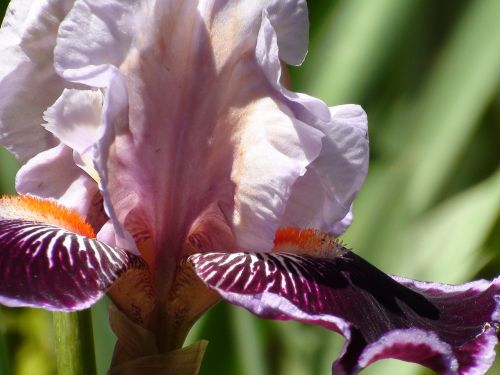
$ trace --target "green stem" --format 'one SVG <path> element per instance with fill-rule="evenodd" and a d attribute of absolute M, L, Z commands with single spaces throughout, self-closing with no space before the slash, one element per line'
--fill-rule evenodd
<path fill-rule="evenodd" d="M 78 312 L 73 313 L 53 312 L 53 321 L 55 333 L 55 344 L 57 360 L 58 375 L 96 375 L 96 368 L 93 338 L 91 311 L 88 309 Z"/>
<path fill-rule="evenodd" d="M 4 374 L 8 375 L 12 374 L 10 366 L 10 362 L 8 350 L 7 342 L 5 334 L 6 334 L 5 320 L 3 314 L 2 308 L 0 306 L 0 374 Z"/>
<path fill-rule="evenodd" d="M 0 330 L 0 374 L 4 374 L 9 375 L 12 373 L 10 368 L 8 352 L 6 339 L 3 330 Z"/>

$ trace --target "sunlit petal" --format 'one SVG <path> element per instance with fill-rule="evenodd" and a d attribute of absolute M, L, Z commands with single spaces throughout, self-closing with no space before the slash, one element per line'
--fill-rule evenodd
<path fill-rule="evenodd" d="M 331 108 L 332 120 L 327 123 L 318 122 L 317 125 L 326 135 L 322 140 L 321 154 L 308 167 L 306 174 L 296 181 L 283 218 L 283 226 L 305 227 L 309 226 L 338 235 L 342 233 L 352 219 L 352 215 L 347 217 L 351 203 L 364 181 L 368 168 L 369 150 L 367 134 L 367 116 L 361 107 L 354 105 L 346 105 Z"/>
<path fill-rule="evenodd" d="M 266 10 L 262 14 L 261 21 L 256 44 L 256 59 L 267 79 L 269 83 L 282 100 L 286 101 L 296 117 L 302 121 L 312 124 L 320 122 L 329 122 L 331 118 L 330 112 L 326 104 L 321 100 L 302 93 L 297 93 L 284 86 L 282 75 L 281 51 L 278 38 L 277 31 L 270 20 L 270 16 Z"/>
<path fill-rule="evenodd" d="M 99 128 L 101 124 L 102 100 L 102 93 L 97 90 L 70 90 L 66 89 L 53 105 L 46 110 L 43 117 L 47 123 L 43 125 L 46 129 L 52 133 L 63 143 L 75 151 L 74 155 L 75 163 L 86 172 L 91 177 L 98 182 L 99 178 L 98 174 L 94 167 L 93 158 L 94 147 L 99 138 Z"/>
<path fill-rule="evenodd" d="M 53 54 L 46 52 L 52 50 L 56 43 L 56 37 L 59 25 L 73 4 L 72 0 L 61 0 L 57 1 L 15 1 L 11 2 L 0 30 L 0 48 L 2 55 L 2 62 L 0 68 L 0 142 L 13 153 L 20 161 L 24 162 L 40 152 L 58 144 L 53 136 L 41 127 L 43 113 L 59 96 L 65 87 L 71 86 L 56 74 L 53 65 Z"/>
<path fill-rule="evenodd" d="M 111 1 L 108 9 L 82 1 L 77 3 L 62 25 L 56 55 L 58 69 L 64 77 L 82 83 L 98 86 L 98 82 L 112 66 L 124 77 L 128 94 L 128 122 L 110 118 L 100 144 L 97 166 L 101 165 L 101 186 L 109 213 L 116 212 L 118 220 L 137 238 L 148 232 L 157 249 L 179 252 L 193 222 L 203 220 L 200 216 L 212 204 L 218 205 L 240 247 L 269 247 L 290 193 L 290 187 L 319 153 L 321 132 L 297 119 L 284 103 L 272 98 L 274 89 L 266 83 L 266 77 L 256 59 L 257 35 L 261 24 L 263 4 L 243 2 L 219 3 L 204 2 L 197 7 L 190 1 L 179 3 L 161 1 L 155 4 L 144 2 L 134 7 Z M 279 30 L 278 41 L 287 39 L 289 44 L 298 30 L 280 18 L 291 5 L 266 2 L 271 20 Z M 100 32 L 83 35 L 76 26 L 85 21 L 89 28 Z M 301 24 L 307 22 L 303 2 L 295 13 Z M 169 26 L 180 23 L 190 26 L 190 33 Z M 138 27 L 132 34 L 123 29 L 127 22 Z M 99 40 L 90 40 L 96 35 L 100 35 Z M 108 85 L 107 96 L 113 95 Z M 135 21 L 141 15 L 141 24 Z"/>
<path fill-rule="evenodd" d="M 58 200 L 60 204 L 76 210 L 84 217 L 93 214 L 91 211 L 97 209 L 91 204 L 99 193 L 98 188 L 94 180 L 88 176 L 85 172 L 76 166 L 73 159 L 73 151 L 62 143 L 55 147 L 40 153 L 26 163 L 19 171 L 16 178 L 16 190 L 21 194 L 31 194 L 41 198 Z"/>

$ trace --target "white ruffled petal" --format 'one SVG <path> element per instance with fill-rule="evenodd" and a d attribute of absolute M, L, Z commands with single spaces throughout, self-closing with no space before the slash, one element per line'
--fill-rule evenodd
<path fill-rule="evenodd" d="M 368 169 L 369 149 L 367 134 L 367 117 L 362 108 L 356 105 L 344 105 L 331 108 L 332 120 L 328 123 L 316 124 L 326 135 L 323 139 L 321 152 L 319 156 L 309 167 L 305 175 L 296 181 L 282 221 L 284 226 L 312 227 L 339 235 L 345 230 L 352 220 L 352 214 L 349 215 L 351 204 L 364 181 Z"/>
<path fill-rule="evenodd" d="M 306 0 L 278 0 L 273 2 L 267 9 L 269 20 L 275 30 L 277 38 L 277 43 L 279 47 L 279 58 L 283 61 L 291 65 L 301 65 L 307 53 L 309 37 L 309 25 L 307 5 Z"/>
<path fill-rule="evenodd" d="M 265 12 L 276 33 L 279 47 L 279 58 L 286 63 L 293 65 L 300 65 L 307 54 L 309 24 L 306 0 L 255 0 L 251 1 L 243 0 L 222 1 L 212 0 L 204 0 L 199 3 L 198 7 L 211 35 L 211 40 L 215 41 L 214 48 L 216 55 L 216 61 L 220 53 L 226 59 L 237 50 L 238 45 L 245 44 L 254 44 L 260 26 L 262 14 Z M 221 47 L 217 46 L 221 42 Z M 222 44 L 225 40 L 226 44 Z"/>
<path fill-rule="evenodd" d="M 207 223 L 201 218 L 210 206 L 219 209 L 241 248 L 269 248 L 276 228 L 290 218 L 294 219 L 293 208 L 300 209 L 300 191 L 311 190 L 319 211 L 331 208 L 328 214 L 303 216 L 319 227 L 329 224 L 329 231 L 347 215 L 353 194 L 359 187 L 347 175 L 345 183 L 337 181 L 330 189 L 330 171 L 349 173 L 342 163 L 328 167 L 314 160 L 332 157 L 329 153 L 342 142 L 332 120 L 328 107 L 321 101 L 303 94 L 292 93 L 280 84 L 280 59 L 290 63 L 300 63 L 306 51 L 307 12 L 304 1 L 235 1 L 224 3 L 216 1 L 154 2 L 122 2 L 110 0 L 103 4 L 78 0 L 60 28 L 55 56 L 58 73 L 68 80 L 103 89 L 105 94 L 97 152 L 95 156 L 106 212 L 125 243 L 132 240 L 124 227 L 137 238 L 152 237 L 158 250 L 167 246 L 178 249 L 193 222 Z M 322 184 L 321 193 L 316 195 L 315 178 Z M 81 23 L 93 32 L 82 33 Z M 335 140 L 330 143 L 321 139 L 324 135 Z M 184 28 L 171 27 L 178 24 Z"/>
<path fill-rule="evenodd" d="M 119 67 L 129 52 L 133 38 L 137 32 L 142 20 L 142 9 L 147 7 L 150 1 L 133 0 L 125 1 L 113 0 L 99 1 L 77 0 L 67 16 L 60 26 L 55 51 L 55 67 L 62 76 L 70 80 L 80 82 L 88 79 L 87 75 L 95 75 L 97 70 L 101 67 L 111 65 Z"/>
<path fill-rule="evenodd" d="M 100 90 L 82 90 L 66 89 L 53 105 L 45 111 L 43 118 L 47 123 L 42 125 L 63 143 L 74 150 L 74 159 L 76 164 L 85 171 L 96 181 L 99 181 L 98 174 L 94 167 L 93 156 L 94 147 L 99 139 L 99 128 L 101 124 L 101 116 L 103 101 L 103 96 Z"/>
<path fill-rule="evenodd" d="M 278 106 L 270 100 L 263 100 L 254 105 L 252 109 L 245 117 L 243 127 L 247 129 L 243 134 L 240 148 L 245 152 L 239 152 L 232 175 L 233 180 L 237 186 L 235 198 L 236 205 L 233 216 L 234 229 L 238 242 L 242 248 L 257 251 L 271 248 L 276 230 L 281 226 L 283 214 L 291 193 L 291 188 L 297 179 L 305 173 L 307 167 L 318 155 L 321 148 L 322 133 L 296 119 L 286 110 L 280 111 Z"/>
<path fill-rule="evenodd" d="M 326 122 L 330 121 L 330 113 L 328 108 L 324 102 L 319 99 L 310 96 L 306 94 L 293 92 L 284 87 L 281 81 L 281 64 L 279 56 L 280 50 L 277 36 L 277 32 L 271 22 L 267 11 L 263 11 L 260 28 L 258 34 L 256 49 L 256 59 L 267 79 L 276 91 L 288 104 L 298 119 L 307 123 L 314 124 L 319 121 Z"/>
<path fill-rule="evenodd" d="M 369 155 L 369 148 L 367 124 L 367 115 L 359 105 L 342 105 L 330 108 L 332 118 L 330 123 L 320 124 L 320 128 L 326 135 L 323 141 L 323 146 L 321 154 L 312 166 L 316 170 L 321 174 L 329 186 L 332 186 L 332 191 L 338 201 L 347 211 L 364 181 L 368 169 Z"/>
<path fill-rule="evenodd" d="M 58 72 L 68 80 L 106 89 L 103 117 L 104 130 L 100 139 L 96 161 L 101 179 L 101 187 L 108 214 L 117 227 L 123 224 L 135 234 L 148 230 L 159 245 L 176 233 L 178 241 L 196 212 L 205 212 L 204 207 L 212 201 L 219 202 L 228 218 L 233 217 L 236 236 L 242 246 L 269 246 L 280 218 L 291 186 L 296 178 L 305 172 L 305 168 L 319 153 L 321 133 L 295 119 L 286 107 L 271 100 L 260 100 L 273 92 L 255 82 L 262 82 L 261 73 L 248 53 L 254 53 L 264 8 L 278 31 L 278 42 L 288 44 L 284 59 L 301 60 L 306 48 L 303 35 L 298 37 L 299 31 L 308 23 L 304 1 L 279 2 L 275 1 L 235 1 L 222 4 L 216 1 L 174 3 L 170 1 L 151 3 L 107 1 L 102 7 L 88 1 L 78 0 L 61 27 L 55 53 Z M 247 148 L 253 150 L 258 147 L 276 157 L 276 165 L 244 156 Z M 267 117 L 276 118 L 277 124 L 264 126 L 266 116 L 258 110 L 262 119 L 252 116 L 252 124 L 245 117 L 261 106 L 265 106 L 272 112 Z M 238 140 L 243 134 L 248 137 L 247 127 L 262 135 L 258 143 L 250 145 Z M 245 166 L 240 174 L 242 186 L 231 172 L 232 155 L 238 156 L 238 163 Z M 193 167 L 198 159 L 215 161 L 198 172 Z M 111 76 L 124 76 L 124 86 L 110 87 Z M 224 179 L 234 179 L 237 197 L 233 196 Z M 121 116 L 128 103 L 130 97 L 128 121 Z M 247 236 L 244 232 L 250 222 L 256 227 Z M 300 47 L 294 55 L 291 50 L 294 39 Z M 183 161 L 187 172 L 176 172 L 173 167 L 180 168 Z M 143 229 L 136 229 L 137 218 L 142 218 Z M 258 235 L 258 227 L 266 231 L 266 235 Z M 190 155 L 185 161 L 178 160 L 181 155 Z M 90 32 L 80 32 L 83 23 Z M 187 131 L 191 141 L 182 140 Z M 188 176 L 196 176 L 197 181 L 187 180 Z M 171 28 L 176 24 L 182 24 L 185 28 Z M 291 15 L 294 21 L 286 19 L 286 15 Z M 177 216 L 174 222 L 169 215 Z M 189 25 L 190 33 L 184 31 Z"/>
<path fill-rule="evenodd" d="M 345 217 L 339 221 L 336 222 L 333 226 L 332 232 L 334 236 L 338 236 L 342 234 L 351 224 L 353 220 L 353 210 L 352 205 Z"/>
<path fill-rule="evenodd" d="M 104 93 L 100 122 L 102 126 L 97 129 L 97 143 L 94 150 L 93 159 L 98 174 L 99 186 L 103 196 L 105 210 L 115 229 L 116 243 L 121 247 L 135 252 L 135 243 L 119 219 L 111 200 L 108 186 L 109 174 L 107 164 L 110 143 L 121 126 L 127 124 L 126 114 L 128 103 L 128 95 L 126 85 L 117 65 L 121 64 L 129 52 L 132 35 L 136 30 L 134 20 L 141 20 L 141 6 L 147 6 L 146 2 L 136 1 L 124 2 L 112 0 L 104 2 L 94 2 L 82 0 L 77 0 L 73 8 L 62 23 L 59 31 L 55 53 L 55 65 L 59 74 L 69 81 L 87 85 L 91 87 L 103 89 Z M 82 23 L 86 25 L 85 29 L 81 27 Z"/>
<path fill-rule="evenodd" d="M 352 105 L 329 108 L 320 100 L 304 94 L 291 92 L 281 84 L 281 66 L 278 56 L 278 44 L 275 30 L 266 12 L 264 12 L 256 49 L 256 57 L 269 82 L 287 103 L 297 118 L 313 126 L 325 134 L 320 155 L 308 168 L 306 174 L 298 179 L 295 184 L 282 221 L 283 226 L 311 227 L 339 234 L 345 230 L 352 219 L 348 214 L 352 201 L 363 182 L 367 171 L 368 161 L 367 118 L 361 107 Z"/>
<path fill-rule="evenodd" d="M 16 190 L 21 194 L 28 194 L 36 196 L 40 198 L 57 200 L 60 204 L 74 209 L 79 212 L 82 216 L 86 217 L 91 207 L 95 196 L 98 192 L 97 184 L 90 177 L 73 163 L 73 151 L 62 143 L 55 147 L 40 153 L 26 163 L 19 171 L 16 177 Z"/>
<path fill-rule="evenodd" d="M 67 85 L 54 71 L 52 50 L 55 46 L 57 31 L 60 23 L 67 13 L 73 2 L 69 0 L 49 1 L 30 1 L 14 0 L 10 4 L 0 31 L 0 48 L 1 52 L 0 73 L 0 143 L 8 149 L 22 162 L 26 161 L 38 153 L 49 148 L 54 147 L 57 143 L 52 135 L 40 127 L 43 112 L 56 100 Z"/>
<path fill-rule="evenodd" d="M 103 96 L 100 90 L 82 90 L 66 89 L 53 105 L 45 111 L 43 118 L 46 122 L 43 126 L 65 144 L 82 155 L 98 141 L 98 130 L 101 123 L 101 117 Z"/>

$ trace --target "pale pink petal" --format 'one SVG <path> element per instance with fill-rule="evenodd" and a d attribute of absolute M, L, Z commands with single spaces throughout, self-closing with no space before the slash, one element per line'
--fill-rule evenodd
<path fill-rule="evenodd" d="M 73 163 L 73 151 L 63 144 L 59 144 L 58 146 L 40 153 L 26 163 L 19 171 L 16 177 L 16 190 L 21 194 L 29 194 L 40 198 L 57 200 L 62 205 L 75 209 L 84 217 L 89 214 L 89 209 L 93 207 L 93 202 L 98 191 L 97 184 L 87 174 Z"/>
<path fill-rule="evenodd" d="M 263 14 L 267 15 L 274 31 L 277 35 L 277 42 L 280 46 L 279 57 L 287 63 L 299 65 L 307 53 L 308 33 L 307 5 L 305 0 L 289 0 L 223 1 L 217 0 L 196 2 L 186 1 L 182 6 L 173 1 L 165 0 L 156 2 L 132 0 L 126 1 L 111 0 L 96 2 L 85 0 L 78 0 L 60 29 L 56 52 L 56 66 L 59 72 L 68 79 L 79 80 L 76 76 L 82 77 L 84 71 L 100 66 L 110 64 L 119 67 L 127 55 L 134 50 L 134 44 L 143 43 L 149 33 L 155 30 L 148 30 L 148 24 L 143 20 L 152 16 L 152 12 L 163 13 L 175 13 L 186 6 L 198 13 L 199 22 L 204 22 L 211 39 L 212 49 L 217 67 L 221 66 L 244 49 L 255 43 Z"/>
<path fill-rule="evenodd" d="M 111 201 L 108 186 L 108 170 L 106 165 L 109 151 L 109 144 L 115 136 L 115 132 L 120 130 L 121 126 L 126 126 L 126 114 L 128 103 L 128 95 L 124 80 L 116 65 L 120 64 L 129 51 L 131 36 L 135 32 L 134 20 L 140 20 L 141 10 L 141 5 L 147 7 L 147 2 L 133 1 L 127 2 L 113 1 L 93 2 L 78 0 L 60 27 L 55 52 L 55 65 L 59 74 L 70 81 L 83 84 L 97 88 L 103 88 L 105 92 L 100 122 L 103 126 L 98 129 L 97 136 L 98 140 L 94 156 L 95 166 L 99 175 L 99 186 L 103 196 L 106 214 L 110 218 L 115 230 L 115 240 L 116 245 L 135 252 L 136 247 L 135 242 L 118 219 Z M 81 28 L 82 22 L 86 28 Z"/>
<path fill-rule="evenodd" d="M 0 143 L 9 149 L 22 163 L 42 151 L 55 146 L 57 143 L 52 135 L 44 130 L 41 126 L 43 112 L 56 100 L 67 85 L 55 72 L 53 66 L 53 56 L 51 52 L 55 45 L 58 26 L 73 4 L 72 0 L 40 1 L 31 1 L 13 0 L 10 4 L 0 30 L 0 49 L 1 53 L 0 74 Z"/>
<path fill-rule="evenodd" d="M 279 50 L 279 58 L 283 61 L 291 65 L 300 65 L 306 57 L 309 38 L 309 26 L 307 4 L 306 0 L 275 0 L 267 9 L 269 20 L 273 27 L 276 33 Z"/>
<path fill-rule="evenodd" d="M 114 207 L 128 228 L 139 220 L 146 224 L 158 250 L 171 256 L 180 249 L 190 223 L 199 218 L 207 206 L 218 202 L 233 230 L 240 247 L 269 248 L 289 194 L 289 187 L 319 152 L 321 133 L 295 119 L 285 106 L 267 98 L 272 92 L 254 59 L 255 33 L 248 33 L 259 24 L 240 16 L 227 17 L 228 8 L 210 19 L 209 36 L 196 10 L 188 1 L 173 8 L 163 2 L 164 7 L 155 11 L 151 21 L 146 23 L 151 31 L 121 67 L 127 77 L 130 96 L 129 134 L 119 134 L 112 146 L 108 168 L 114 172 L 110 179 L 110 190 L 114 196 Z M 169 28 L 171 24 L 189 25 L 190 34 L 179 28 Z M 231 21 L 223 26 L 222 20 Z M 165 50 L 157 46 L 169 46 Z"/>
<path fill-rule="evenodd" d="M 98 129 L 101 122 L 102 100 L 102 93 L 97 90 L 82 90 L 66 89 L 53 105 L 45 111 L 43 118 L 46 122 L 43 126 L 65 144 L 78 153 L 83 154 L 96 143 L 98 135 Z"/>
<path fill-rule="evenodd" d="M 306 172 L 306 168 L 318 155 L 321 148 L 321 139 L 323 135 L 318 131 L 296 119 L 282 107 L 282 113 L 274 103 L 262 100 L 256 104 L 251 113 L 247 113 L 240 125 L 245 129 L 244 133 L 241 138 L 241 146 L 235 150 L 244 149 L 235 160 L 236 167 L 233 171 L 232 178 L 237 184 L 235 199 L 236 206 L 233 215 L 233 221 L 236 236 L 241 247 L 248 249 L 269 249 L 276 231 L 281 224 L 283 214 L 291 193 L 291 188 L 296 180 Z"/>
<path fill-rule="evenodd" d="M 130 51 L 130 46 L 133 38 L 136 33 L 142 18 L 142 8 L 147 8 L 152 1 L 131 0 L 127 1 L 111 0 L 95 1 L 77 0 L 66 18 L 60 27 L 55 52 L 55 66 L 59 73 L 66 78 L 76 81 L 81 79 L 88 70 L 93 76 L 99 66 L 113 65 L 118 67 Z"/>
<path fill-rule="evenodd" d="M 284 101 L 286 101 L 298 119 L 311 124 L 318 122 L 329 122 L 331 116 L 328 108 L 324 102 L 319 99 L 310 96 L 306 94 L 292 92 L 283 86 L 281 77 L 282 71 L 280 56 L 280 49 L 277 31 L 274 27 L 269 18 L 270 16 L 266 10 L 262 14 L 256 47 L 256 59 L 262 70 L 265 74 L 269 82 Z"/>
<path fill-rule="evenodd" d="M 368 169 L 369 155 L 369 148 L 367 122 L 367 115 L 359 105 L 343 105 L 330 108 L 332 122 L 319 124 L 319 128 L 327 135 L 323 140 L 323 148 L 320 156 L 311 167 L 323 174 L 329 185 L 333 186 L 332 190 L 336 198 L 342 206 L 348 209 L 356 194 L 363 183 Z"/>
<path fill-rule="evenodd" d="M 74 150 L 74 157 L 75 163 L 97 182 L 99 181 L 98 174 L 94 167 L 93 156 L 94 147 L 99 139 L 98 133 L 101 122 L 102 103 L 103 99 L 101 91 L 97 90 L 83 90 L 65 89 L 62 94 L 52 106 L 45 111 L 43 117 L 46 122 L 43 126 L 57 137 L 62 142 L 69 147 Z"/>
<path fill-rule="evenodd" d="M 331 108 L 332 121 L 328 123 L 317 122 L 318 128 L 322 130 L 326 136 L 323 139 L 321 152 L 318 158 L 309 166 L 305 175 L 298 179 L 292 190 L 292 194 L 288 202 L 283 221 L 283 226 L 312 227 L 339 235 L 346 229 L 352 219 L 352 215 L 348 215 L 353 199 L 363 183 L 368 169 L 369 149 L 367 134 L 367 117 L 362 108 L 356 105 L 345 105 Z"/>
<path fill-rule="evenodd" d="M 222 56 L 227 60 L 227 55 L 232 54 L 236 47 L 242 44 L 241 42 L 254 43 L 260 26 L 262 15 L 266 14 L 277 36 L 277 42 L 279 46 L 279 58 L 286 63 L 293 65 L 300 65 L 304 59 L 307 52 L 309 28 L 307 5 L 305 0 L 256 0 L 252 1 L 240 0 L 206 0 L 199 2 L 198 7 L 201 15 L 208 27 L 216 54 Z M 224 47 L 224 40 L 227 43 Z"/>
<path fill-rule="evenodd" d="M 97 234 L 96 238 L 100 241 L 101 241 L 111 246 L 117 247 L 117 242 L 118 244 L 119 240 L 116 235 L 115 229 L 114 228 L 115 226 L 111 220 L 106 221 L 100 230 Z"/>
<path fill-rule="evenodd" d="M 68 79 L 96 87 L 107 87 L 103 113 L 105 129 L 100 142 L 97 164 L 108 215 L 115 222 L 114 212 L 132 234 L 142 236 L 145 231 L 156 241 L 155 246 L 162 250 L 179 251 L 192 223 L 212 204 L 219 206 L 242 247 L 256 244 L 269 248 L 292 184 L 319 153 L 321 133 L 296 119 L 285 106 L 268 97 L 274 92 L 255 60 L 255 50 L 264 7 L 268 5 L 271 16 L 280 32 L 280 40 L 299 31 L 281 19 L 279 14 L 291 9 L 290 4 L 278 4 L 274 2 L 183 2 L 161 1 L 154 4 L 108 1 L 101 7 L 79 0 L 61 26 L 56 51 L 56 65 L 61 75 Z M 114 77 L 125 76 L 127 88 L 119 88 L 119 101 L 108 99 L 117 93 L 109 85 L 111 74 L 117 67 Z M 128 129 L 120 114 L 127 104 L 127 90 L 129 98 Z M 299 10 L 293 16 L 305 22 L 304 4 L 298 1 Z M 79 28 L 82 23 L 94 33 L 81 33 Z M 113 103 L 119 108 L 112 117 L 109 112 Z"/>
<path fill-rule="evenodd" d="M 257 59 L 270 83 L 288 104 L 297 118 L 314 126 L 325 134 L 321 155 L 308 169 L 306 174 L 295 183 L 292 196 L 288 204 L 282 224 L 303 227 L 315 227 L 339 235 L 350 225 L 352 218 L 349 208 L 354 196 L 364 180 L 368 164 L 368 150 L 366 114 L 359 106 L 341 106 L 330 109 L 320 100 L 304 94 L 291 92 L 281 84 L 281 66 L 276 32 L 266 11 L 264 12 L 258 38 L 256 53 Z M 344 124 L 343 116 L 347 118 L 347 124 Z"/>
<path fill-rule="evenodd" d="M 338 221 L 334 224 L 332 229 L 331 230 L 334 236 L 338 236 L 342 234 L 351 224 L 353 220 L 353 210 L 352 205 L 345 217 Z"/>
<path fill-rule="evenodd" d="M 136 243 L 130 234 L 123 226 L 123 221 L 119 220 L 117 213 L 111 199 L 109 184 L 109 179 L 117 172 L 113 170 L 110 174 L 108 167 L 109 150 L 109 145 L 115 138 L 117 133 L 120 133 L 126 129 L 127 124 L 126 113 L 128 106 L 127 90 L 121 73 L 113 65 L 97 66 L 94 70 L 88 69 L 89 75 L 85 74 L 80 80 L 93 86 L 105 88 L 106 92 L 102 108 L 101 121 L 103 125 L 98 128 L 98 140 L 93 151 L 93 161 L 99 177 L 99 188 L 103 197 L 103 203 L 106 214 L 110 219 L 115 231 L 115 238 L 113 243 L 117 246 L 132 252 L 136 252 Z"/>
<path fill-rule="evenodd" d="M 14 0 L 10 4 L 0 32 L 0 48 L 2 52 L 0 67 L 0 114 L 1 142 L 23 162 L 29 160 L 18 173 L 16 184 L 18 192 L 45 198 L 57 199 L 62 204 L 74 208 L 83 215 L 87 214 L 98 193 L 96 183 L 75 165 L 72 151 L 58 142 L 58 139 L 42 127 L 44 113 L 62 93 L 65 88 L 80 87 L 64 80 L 58 76 L 53 67 L 53 51 L 59 26 L 73 4 L 73 1 L 56 0 L 52 1 L 24 1 Z M 71 126 L 66 117 L 60 125 Z"/>

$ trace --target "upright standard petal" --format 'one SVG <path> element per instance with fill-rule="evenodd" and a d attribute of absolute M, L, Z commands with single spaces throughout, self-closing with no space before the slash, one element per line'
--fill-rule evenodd
<path fill-rule="evenodd" d="M 492 364 L 495 356 L 494 348 L 498 341 L 497 335 L 500 328 L 500 277 L 490 282 L 483 280 L 457 286 L 418 282 L 413 280 L 390 277 L 339 244 L 333 242 L 328 255 L 320 251 L 314 255 L 271 253 L 209 253 L 192 255 L 188 261 L 202 280 L 225 299 L 264 318 L 284 320 L 295 320 L 320 325 L 344 335 L 346 340 L 341 356 L 334 364 L 334 374 L 356 374 L 363 368 L 380 359 L 392 358 L 419 363 L 441 374 L 484 374 Z M 306 246 L 323 247 L 329 242 L 322 237 L 309 242 L 305 241 Z"/>
<path fill-rule="evenodd" d="M 304 94 L 292 92 L 283 86 L 281 77 L 282 71 L 279 55 L 277 32 L 270 21 L 268 13 L 263 12 L 256 48 L 256 57 L 269 83 L 284 100 L 297 118 L 315 127 L 324 134 L 320 155 L 307 168 L 307 172 L 295 182 L 282 219 L 281 226 L 294 226 L 303 227 L 310 226 L 339 235 L 349 225 L 352 218 L 350 207 L 355 196 L 364 181 L 368 167 L 369 154 L 367 124 L 367 116 L 361 107 L 356 105 L 346 105 L 329 108 L 320 100 Z"/>
<path fill-rule="evenodd" d="M 73 4 L 73 0 L 60 0 L 52 1 L 44 0 L 34 1 L 14 0 L 10 3 L 0 31 L 0 49 L 2 53 L 2 62 L 0 66 L 0 143 L 13 153 L 21 162 L 25 162 L 38 153 L 52 147 L 57 144 L 53 136 L 41 127 L 43 112 L 54 102 L 64 89 L 71 86 L 57 75 L 53 66 L 53 56 L 52 51 L 56 43 L 56 37 L 59 25 Z"/>
<path fill-rule="evenodd" d="M 103 103 L 103 96 L 100 90 L 77 90 L 65 89 L 62 94 L 51 107 L 44 112 L 43 118 L 47 123 L 42 125 L 63 143 L 74 151 L 73 156 L 74 162 L 91 177 L 98 183 L 99 177 L 94 165 L 93 155 L 99 139 L 99 131 L 101 127 L 101 120 Z"/>
<path fill-rule="evenodd" d="M 129 2 L 108 1 L 106 7 L 79 0 L 61 26 L 56 53 L 56 64 L 61 75 L 76 82 L 94 85 L 110 65 L 119 71 L 126 85 L 128 116 L 109 120 L 101 140 L 98 158 L 100 167 L 101 183 L 108 213 L 116 212 L 117 218 L 139 242 L 154 242 L 141 247 L 146 258 L 168 256 L 171 260 L 182 251 L 183 243 L 200 221 L 220 229 L 224 236 L 232 232 L 239 247 L 270 247 L 274 231 L 278 227 L 294 181 L 306 172 L 306 167 L 318 156 L 321 145 L 322 132 L 296 118 L 270 85 L 256 58 L 257 38 L 264 8 L 278 33 L 278 42 L 288 43 L 288 60 L 298 60 L 306 52 L 302 38 L 295 38 L 301 52 L 292 53 L 293 38 L 308 21 L 303 1 L 278 2 L 274 1 L 250 2 L 187 1 Z M 99 30 L 99 40 L 91 33 L 82 35 L 78 27 L 81 20 L 92 30 Z M 301 20 L 295 27 L 285 21 L 292 8 L 295 19 Z M 209 223 L 212 217 L 223 218 L 227 226 L 213 225 Z M 135 25 L 134 32 L 127 32 L 126 25 Z M 212 243 L 219 243 L 217 233 L 213 233 Z M 206 211 L 217 215 L 202 217 Z M 117 17 L 109 17 L 109 8 Z M 185 28 L 172 27 L 181 23 Z"/>
<path fill-rule="evenodd" d="M 367 116 L 361 107 L 356 105 L 344 105 L 331 108 L 331 122 L 317 122 L 317 126 L 327 135 L 322 139 L 322 146 L 320 155 L 308 166 L 306 174 L 298 179 L 294 186 L 283 217 L 282 226 L 305 227 L 309 226 L 339 235 L 347 228 L 352 220 L 351 204 L 362 185 L 368 170 L 369 148 L 367 133 Z"/>
<path fill-rule="evenodd" d="M 51 202 L 25 196 L 0 199 L 0 303 L 9 306 L 27 306 L 44 308 L 49 310 L 72 311 L 87 308 L 100 298 L 117 278 L 130 267 L 143 267 L 144 263 L 138 258 L 121 249 L 111 247 L 94 239 L 93 230 L 77 214 Z"/>
<path fill-rule="evenodd" d="M 109 145 L 123 126 L 127 125 L 126 114 L 128 107 L 128 97 L 124 79 L 117 66 L 121 64 L 129 51 L 132 35 L 136 29 L 135 22 L 141 21 L 142 9 L 148 8 L 149 2 L 133 1 L 127 2 L 115 1 L 97 2 L 78 0 L 61 25 L 59 30 L 55 52 L 55 67 L 59 74 L 67 80 L 103 90 L 104 94 L 99 127 L 93 126 L 93 134 L 97 139 L 92 138 L 93 144 L 91 150 L 87 149 L 87 158 L 82 154 L 77 163 L 97 180 L 103 197 L 104 209 L 114 229 L 114 233 L 110 234 L 108 229 L 102 236 L 116 245 L 135 252 L 136 246 L 131 236 L 123 227 L 123 223 L 119 221 L 110 197 L 107 161 L 109 153 Z M 92 150 L 92 161 L 96 170 L 90 170 L 88 161 Z M 75 143 L 75 131 L 66 140 Z M 57 132 L 61 133 L 62 128 L 56 128 Z M 85 28 L 80 27 L 85 23 Z"/>
<path fill-rule="evenodd" d="M 38 154 L 21 167 L 16 176 L 16 191 L 21 194 L 29 194 L 44 199 L 55 199 L 60 204 L 76 211 L 87 220 L 92 217 L 91 223 L 98 230 L 103 223 L 103 218 L 97 217 L 102 215 L 99 200 L 100 195 L 96 182 L 81 169 L 75 165 L 72 150 L 62 143 L 55 147 Z"/>
<path fill-rule="evenodd" d="M 0 30 L 0 50 L 2 50 L 0 68 L 0 143 L 13 153 L 24 164 L 16 178 L 16 189 L 22 193 L 26 193 L 43 198 L 56 199 L 62 204 L 76 209 L 82 215 L 86 216 L 92 203 L 98 200 L 97 186 L 83 172 L 74 167 L 75 161 L 95 177 L 89 155 L 74 154 L 60 142 L 60 138 L 47 131 L 41 126 L 48 108 L 63 108 L 67 111 L 64 124 L 58 123 L 59 129 L 66 128 L 58 135 L 67 134 L 69 129 L 74 129 L 68 115 L 67 103 L 62 103 L 63 91 L 68 88 L 83 88 L 65 80 L 55 72 L 53 53 L 60 24 L 73 5 L 74 0 L 42 0 L 34 1 L 12 0 Z M 51 118 L 48 126 L 52 131 L 55 126 L 55 118 Z M 92 219 L 93 224 L 102 221 Z M 53 106 L 57 98 L 58 105 Z"/>

